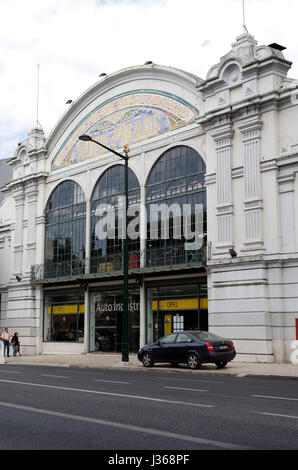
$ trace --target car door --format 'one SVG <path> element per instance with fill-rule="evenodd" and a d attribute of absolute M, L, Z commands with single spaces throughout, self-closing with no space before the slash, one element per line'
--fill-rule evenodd
<path fill-rule="evenodd" d="M 159 343 L 158 346 L 154 352 L 154 360 L 157 362 L 171 362 L 171 357 L 173 354 L 173 349 L 176 337 L 176 333 L 172 333 L 160 339 L 158 343 Z"/>
<path fill-rule="evenodd" d="M 178 333 L 177 336 L 173 350 L 173 354 L 174 360 L 172 361 L 179 362 L 185 362 L 187 357 L 188 350 L 190 349 L 191 344 L 193 341 L 191 337 L 188 334 L 184 333 Z"/>

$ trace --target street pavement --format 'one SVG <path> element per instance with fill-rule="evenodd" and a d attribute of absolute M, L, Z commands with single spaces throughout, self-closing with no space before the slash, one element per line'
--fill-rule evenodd
<path fill-rule="evenodd" d="M 171 373 L 164 373 L 166 369 L 157 367 L 151 373 L 144 369 L 130 367 L 109 369 L 73 367 L 65 368 L 49 366 L 17 365 L 16 361 L 0 366 L 0 407 L 2 423 L 6 423 L 1 433 L 0 450 L 105 450 L 108 458 L 116 454 L 134 456 L 136 451 L 152 451 L 148 458 L 155 454 L 157 465 L 161 449 L 169 456 L 175 451 L 182 455 L 189 455 L 192 450 L 297 450 L 298 436 L 298 382 L 294 380 L 221 376 L 211 376 L 201 371 L 189 376 L 183 369 L 173 369 Z M 152 459 L 138 467 L 144 470 L 152 467 Z M 192 455 L 194 464 L 201 463 L 201 455 Z M 106 463 L 101 454 L 100 464 Z M 76 460 L 79 454 L 73 452 Z M 222 466 L 222 451 L 220 455 Z"/>
<path fill-rule="evenodd" d="M 99 368 L 126 369 L 145 369 L 141 363 L 137 360 L 136 354 L 130 354 L 128 363 L 123 363 L 121 354 L 105 353 L 89 353 L 85 354 L 64 354 L 42 355 L 9 357 L 5 357 L 5 364 L 0 364 L 0 368 L 7 364 L 12 365 L 38 365 L 62 367 L 91 368 Z M 177 368 L 172 367 L 167 364 L 158 364 L 151 368 L 146 370 L 152 372 L 161 371 L 169 373 L 179 370 L 181 372 L 188 374 L 204 374 L 243 377 L 257 377 L 288 378 L 294 380 L 298 380 L 298 365 L 287 363 L 282 364 L 272 363 L 248 363 L 238 362 L 234 360 L 227 365 L 225 369 L 218 370 L 214 364 L 206 364 L 202 365 L 201 369 L 195 371 L 188 369 L 186 365 L 182 364 Z"/>

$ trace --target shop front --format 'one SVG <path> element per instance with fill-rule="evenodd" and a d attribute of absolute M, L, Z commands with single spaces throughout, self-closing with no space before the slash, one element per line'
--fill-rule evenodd
<path fill-rule="evenodd" d="M 105 352 L 116 352 L 120 353 L 122 349 L 122 332 L 123 310 L 123 289 L 119 287 L 114 289 L 90 291 L 90 352 L 98 351 Z M 132 288 L 129 292 L 129 300 L 128 304 L 129 310 L 129 352 L 137 352 L 139 348 L 140 328 L 140 295 L 139 288 Z"/>
<path fill-rule="evenodd" d="M 201 329 L 207 331 L 208 329 L 208 312 L 207 283 L 198 282 L 191 284 L 169 285 L 161 286 L 163 285 L 147 287 L 147 343 L 151 343 L 172 332 Z"/>
<path fill-rule="evenodd" d="M 90 287 L 88 294 L 89 309 L 85 304 L 87 292 L 79 290 L 76 294 L 73 290 L 45 291 L 44 298 L 43 349 L 44 353 L 67 352 L 81 352 L 85 351 L 109 353 L 122 353 L 123 301 L 123 287 L 119 285 Z M 128 319 L 129 323 L 129 353 L 135 353 L 139 350 L 141 329 L 143 333 L 142 339 L 149 344 L 170 333 L 187 330 L 208 330 L 208 312 L 207 283 L 205 278 L 190 278 L 178 281 L 160 280 L 158 282 L 148 281 L 143 295 L 140 298 L 140 287 L 135 285 L 130 286 L 128 307 L 129 311 Z M 147 312 L 141 316 L 140 311 Z M 141 326 L 140 318 L 143 318 Z"/>
<path fill-rule="evenodd" d="M 45 298 L 43 338 L 43 342 L 55 342 L 80 343 L 84 343 L 84 319 L 85 313 L 84 300 L 84 296 L 83 292 L 77 294 L 65 292 L 58 292 L 56 293 L 45 293 Z"/>

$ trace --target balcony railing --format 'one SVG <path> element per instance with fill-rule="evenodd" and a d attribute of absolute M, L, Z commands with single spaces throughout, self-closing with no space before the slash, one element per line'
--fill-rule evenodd
<path fill-rule="evenodd" d="M 31 282 L 36 283 L 58 279 L 72 278 L 99 277 L 113 275 L 121 275 L 123 272 L 123 260 L 122 253 L 119 253 L 106 256 L 99 256 L 88 259 L 59 262 L 47 262 L 43 264 L 35 265 L 31 267 Z M 182 245 L 162 248 L 153 248 L 141 251 L 135 251 L 129 252 L 128 263 L 129 272 L 140 272 L 161 271 L 166 268 L 177 267 L 188 267 L 197 266 L 201 267 L 205 266 L 209 257 L 210 246 L 204 245 L 201 250 L 193 251 L 186 251 Z"/>

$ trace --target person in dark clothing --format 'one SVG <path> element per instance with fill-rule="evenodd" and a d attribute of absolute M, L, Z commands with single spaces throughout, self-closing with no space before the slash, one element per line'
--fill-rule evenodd
<path fill-rule="evenodd" d="M 20 344 L 18 334 L 19 333 L 15 332 L 14 335 L 11 340 L 11 343 L 13 347 L 13 356 L 15 357 L 17 354 L 18 351 L 20 356 Z"/>

